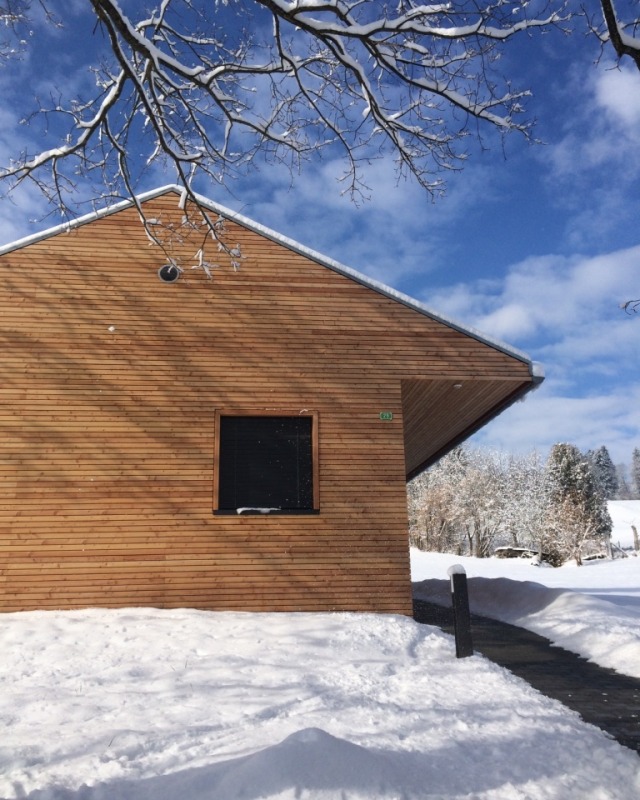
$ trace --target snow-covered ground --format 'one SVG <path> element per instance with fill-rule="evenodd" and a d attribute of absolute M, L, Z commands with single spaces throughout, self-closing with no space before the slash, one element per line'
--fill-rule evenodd
<path fill-rule="evenodd" d="M 526 628 L 546 637 L 556 644 L 598 663 L 640 679 L 640 557 L 617 558 L 612 561 L 591 561 L 578 568 L 573 562 L 558 569 L 532 566 L 526 559 L 475 559 L 412 550 L 412 575 L 416 596 L 444 605 L 451 605 L 450 584 L 447 574 L 448 567 L 457 563 L 464 567 L 469 579 L 469 597 L 472 611 Z M 612 540 L 632 552 L 633 541 L 632 524 L 640 531 L 640 501 L 622 501 L 608 504 L 614 524 Z"/>
<path fill-rule="evenodd" d="M 628 549 L 632 549 L 634 545 L 634 540 L 632 528 L 635 525 L 637 531 L 640 536 L 640 500 L 632 500 L 630 501 L 612 501 L 608 503 L 608 509 L 613 522 L 612 541 Z"/>
<path fill-rule="evenodd" d="M 338 800 L 389 798 L 416 800 L 636 800 L 640 794 L 640 759 L 568 710 L 480 656 L 456 660 L 452 637 L 403 617 L 361 614 L 251 614 L 149 609 L 91 610 L 72 612 L 36 612 L 0 615 L 0 799 L 54 800 L 256 800 L 260 798 Z M 522 580 L 559 580 L 576 595 L 606 606 L 611 622 L 635 609 L 600 597 L 631 597 L 632 572 L 620 584 L 622 571 L 640 568 L 640 557 L 579 568 L 539 569 L 514 561 L 498 562 L 511 583 L 519 582 L 522 596 L 534 596 Z M 416 581 L 428 558 L 439 576 L 457 558 L 416 554 Z M 619 583 L 606 587 L 596 576 L 607 572 Z M 564 618 L 574 616 L 574 608 L 565 602 Z"/>

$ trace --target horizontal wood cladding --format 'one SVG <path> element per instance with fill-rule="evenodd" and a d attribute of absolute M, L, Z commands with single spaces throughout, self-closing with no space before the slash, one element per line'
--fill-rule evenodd
<path fill-rule="evenodd" d="M 173 193 L 148 203 L 147 216 L 162 222 L 166 250 L 185 270 L 176 284 L 163 284 L 156 275 L 168 254 L 149 242 L 134 210 L 122 211 L 0 256 L 0 342 L 2 349 L 0 398 L 0 610 L 140 605 L 259 610 L 360 610 L 411 614 L 405 487 L 406 470 L 451 435 L 452 417 L 458 426 L 529 380 L 527 365 L 235 223 L 225 222 L 224 241 L 243 253 L 237 272 L 212 240 L 205 247 L 205 258 L 219 264 L 210 280 L 192 265 L 203 236 L 179 231 L 182 216 Z M 212 515 L 215 412 L 240 413 L 249 408 L 276 413 L 317 413 L 319 515 Z M 475 393 L 451 395 L 454 382 L 476 387 Z"/>

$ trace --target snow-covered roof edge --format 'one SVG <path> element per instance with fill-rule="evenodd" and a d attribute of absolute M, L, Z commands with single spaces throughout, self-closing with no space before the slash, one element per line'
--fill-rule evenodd
<path fill-rule="evenodd" d="M 365 275 L 322 254 L 202 195 L 194 193 L 196 200 L 206 208 L 278 243 L 285 247 L 400 303 L 529 365 L 531 374 L 536 384 L 544 380 L 544 369 L 540 363 L 532 361 L 528 354 L 500 340 L 438 312 L 416 299 Z M 15 241 L 0 247 L 0 256 L 58 234 L 69 231 L 95 220 L 132 207 L 135 203 L 130 198 L 120 202 Z M 169 184 L 137 195 L 137 202 L 143 203 L 169 192 L 184 196 L 184 188 L 174 184 Z"/>

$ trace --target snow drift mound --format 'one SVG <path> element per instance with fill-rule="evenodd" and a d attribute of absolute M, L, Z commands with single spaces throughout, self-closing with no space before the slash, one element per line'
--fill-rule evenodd
<path fill-rule="evenodd" d="M 82 787 L 78 790 L 50 789 L 31 793 L 28 800 L 166 800 L 180 798 L 191 800 L 223 800 L 273 798 L 299 798 L 312 797 L 316 800 L 328 800 L 341 797 L 358 798 L 374 798 L 397 797 L 397 786 L 407 787 L 407 775 L 400 776 L 398 765 L 382 753 L 374 752 L 332 735 L 318 728 L 307 728 L 293 733 L 281 742 L 250 755 L 204 767 L 138 781 L 122 780 Z"/>

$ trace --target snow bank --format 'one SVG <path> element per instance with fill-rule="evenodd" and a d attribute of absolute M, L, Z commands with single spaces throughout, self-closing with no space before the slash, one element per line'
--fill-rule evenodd
<path fill-rule="evenodd" d="M 359 798 L 513 800 L 573 800 L 577 798 L 635 800 L 640 792 L 639 759 L 571 712 L 481 657 L 455 660 L 453 638 L 398 616 L 342 614 L 254 614 L 128 609 L 0 615 L 0 727 L 0 797 L 51 800 L 223 800 L 278 798 L 282 800 L 355 800 Z"/>
<path fill-rule="evenodd" d="M 612 541 L 624 548 L 633 548 L 634 544 L 633 537 L 632 525 L 634 525 L 640 535 L 640 500 L 633 500 L 631 501 L 608 501 L 608 508 L 613 524 L 612 537 Z"/>
<path fill-rule="evenodd" d="M 635 755 L 584 722 L 574 713 L 479 656 L 457 661 L 452 637 L 403 617 L 360 614 L 253 614 L 144 609 L 90 610 L 71 612 L 36 612 L 0 615 L 0 798 L 36 800 L 341 800 L 470 800 L 635 800 L 640 794 L 640 763 Z M 535 568 L 523 561 L 498 559 L 479 560 L 412 551 L 412 571 L 422 597 L 450 604 L 449 566 L 459 563 L 467 573 L 473 610 L 527 627 L 598 662 L 640 677 L 640 557 L 555 569 Z M 620 508 L 626 527 L 635 508 Z"/>
<path fill-rule="evenodd" d="M 557 569 L 536 567 L 524 559 L 477 559 L 412 550 L 412 571 L 415 596 L 443 605 L 451 605 L 450 591 L 447 570 L 451 563 L 461 561 L 467 572 L 470 605 L 472 612 L 523 627 L 547 638 L 555 644 L 602 665 L 640 679 L 640 558 L 633 557 L 611 561 L 593 561 L 579 568 L 573 564 Z"/>

